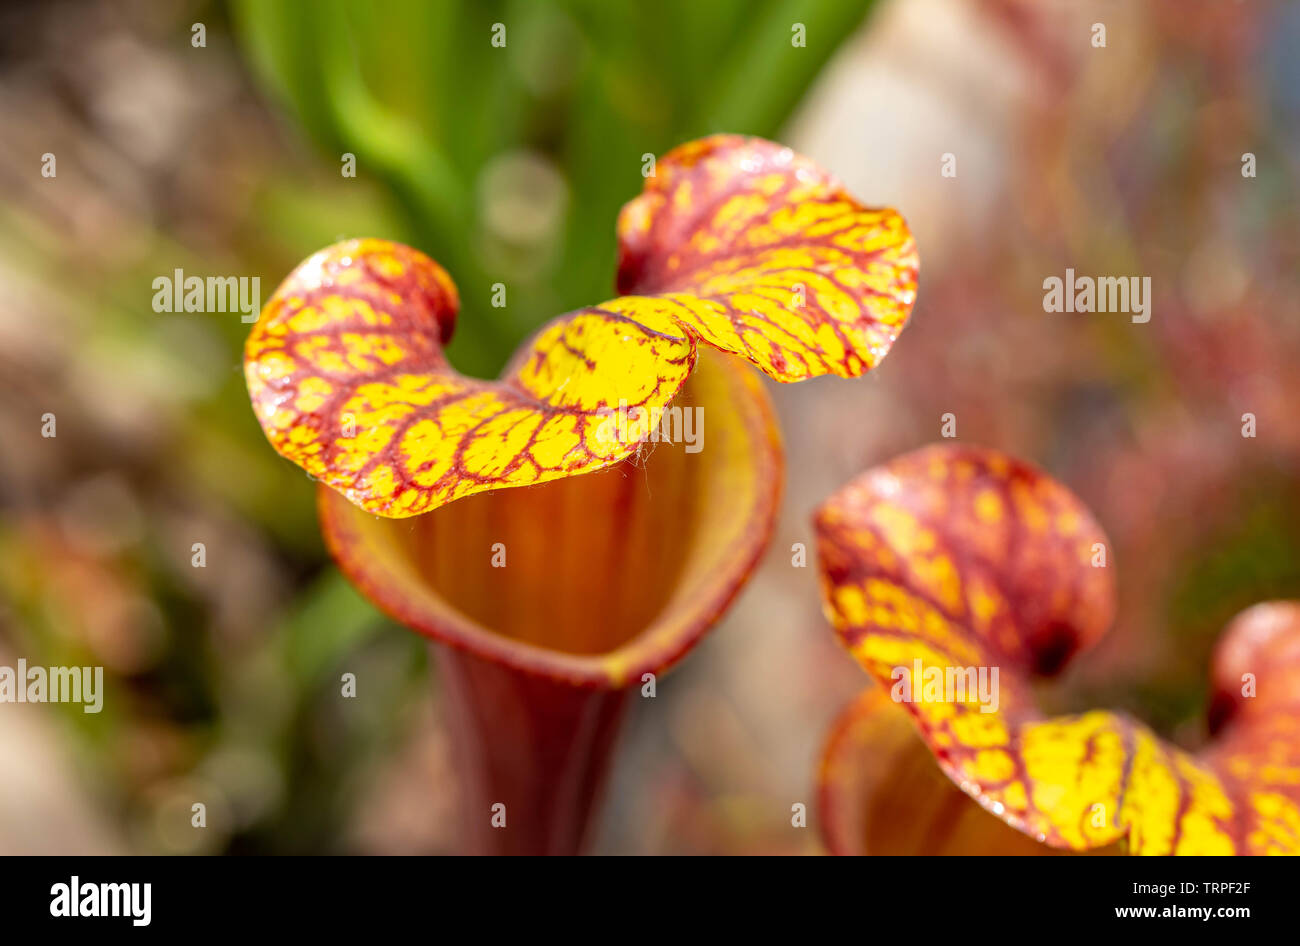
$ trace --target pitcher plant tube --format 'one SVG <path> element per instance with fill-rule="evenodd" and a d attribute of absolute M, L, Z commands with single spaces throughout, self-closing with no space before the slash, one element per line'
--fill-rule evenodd
<path fill-rule="evenodd" d="M 784 468 L 774 416 L 763 383 L 744 361 L 779 381 L 864 374 L 884 357 L 908 317 L 916 293 L 917 259 L 913 238 L 897 212 L 864 207 L 815 164 L 783 147 L 760 139 L 717 136 L 682 145 L 658 161 L 640 194 L 619 214 L 618 298 L 556 317 L 520 348 L 496 382 L 464 377 L 443 356 L 459 309 L 456 287 L 439 265 L 412 248 L 377 240 L 354 240 L 323 249 L 300 265 L 275 292 L 246 342 L 246 378 L 255 412 L 272 446 L 318 480 L 322 532 L 343 573 L 378 607 L 434 642 L 460 778 L 468 849 L 479 852 L 566 853 L 580 850 L 598 798 L 629 689 L 650 687 L 719 618 L 749 574 L 771 535 Z M 698 417 L 693 445 L 681 432 Z"/>
<path fill-rule="evenodd" d="M 994 819 L 1000 819 L 1032 843 L 1068 851 L 1112 850 L 1138 854 L 1255 854 L 1300 852 L 1300 602 L 1269 602 L 1249 608 L 1228 624 L 1212 660 L 1211 744 L 1194 753 L 1166 742 L 1138 720 L 1105 709 L 1055 717 L 1038 709 L 1034 678 L 1054 673 L 1106 633 L 1115 611 L 1115 586 L 1106 537 L 1088 509 L 1062 485 L 1023 462 L 987 449 L 936 445 L 872 469 L 834 494 L 815 514 L 825 611 L 842 642 L 882 688 L 851 706 L 830 740 L 822 769 L 822 806 L 829 847 L 842 853 L 890 850 L 1027 853 L 1027 846 Z M 967 798 L 936 782 L 920 754 L 926 751 Z M 917 822 L 901 828 L 888 819 L 904 810 L 900 793 L 914 785 L 906 806 Z M 883 765 L 905 774 L 897 780 L 881 775 Z M 919 739 L 902 725 L 909 713 Z"/>

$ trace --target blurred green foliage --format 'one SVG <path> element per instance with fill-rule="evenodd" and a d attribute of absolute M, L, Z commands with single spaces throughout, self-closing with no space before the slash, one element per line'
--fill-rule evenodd
<path fill-rule="evenodd" d="M 459 369 L 481 375 L 496 373 L 522 337 L 555 315 L 611 296 L 616 254 L 614 223 L 619 207 L 640 190 L 643 154 L 660 154 L 691 138 L 723 131 L 774 137 L 832 53 L 859 23 L 872 0 L 670 0 L 654 3 L 611 3 L 595 0 L 472 3 L 446 0 L 369 3 L 236 0 L 231 8 L 234 27 L 256 71 L 324 153 L 356 155 L 358 177 L 380 178 L 400 210 L 404 233 L 383 234 L 413 243 L 443 264 L 461 289 L 463 313 L 450 352 Z M 489 303 L 494 282 L 506 285 L 508 305 L 494 309 Z M 493 44 L 494 24 L 504 25 L 504 46 Z M 795 46 L 795 24 L 802 24 L 805 45 Z"/>

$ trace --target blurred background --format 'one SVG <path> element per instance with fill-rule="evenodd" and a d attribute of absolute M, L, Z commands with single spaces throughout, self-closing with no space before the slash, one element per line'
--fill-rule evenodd
<path fill-rule="evenodd" d="M 0 664 L 103 665 L 109 697 L 98 716 L 73 705 L 0 705 L 0 853 L 411 853 L 455 850 L 455 784 L 424 644 L 368 606 L 329 563 L 316 528 L 312 484 L 266 445 L 243 389 L 239 314 L 155 313 L 152 280 L 171 273 L 260 275 L 263 299 L 300 259 L 339 238 L 364 235 L 398 239 L 424 249 L 453 273 L 464 302 L 450 356 L 463 372 L 491 376 L 525 335 L 551 316 L 611 294 L 617 208 L 641 189 L 640 156 L 718 130 L 760 134 L 793 146 L 839 175 L 865 203 L 896 205 L 914 228 L 922 259 L 919 304 L 892 354 L 867 379 L 769 386 L 780 410 L 788 454 L 788 494 L 771 551 L 734 609 L 628 722 L 593 849 L 621 853 L 818 853 L 817 829 L 790 829 L 791 804 L 815 804 L 813 776 L 828 722 L 867 682 L 821 620 L 815 569 L 791 567 L 791 545 L 812 542 L 808 517 L 818 501 L 863 468 L 940 437 L 941 414 L 955 413 L 959 440 L 999 447 L 1043 466 L 1080 494 L 1110 533 L 1122 600 L 1113 633 L 1046 693 L 1059 708 L 1123 707 L 1189 747 L 1204 739 L 1205 665 L 1225 619 L 1257 599 L 1300 595 L 1300 5 L 1281 2 L 1033 2 L 1029 0 L 666 0 L 654 4 L 597 2 L 7 2 L 0 23 Z M 1151 276 L 1152 319 L 1043 313 L 1043 278 L 1078 272 Z M 340 667 L 365 676 L 369 699 L 337 700 Z M 193 798 L 207 799 L 208 831 L 188 829 Z M 511 286 L 507 309 L 488 305 L 495 281 Z M 489 45 L 492 23 L 508 24 L 505 49 Z M 193 542 L 206 543 L 206 568 L 191 567 Z M 57 438 L 40 436 L 45 413 L 57 416 Z M 1256 438 L 1241 437 L 1245 412 L 1257 416 Z M 791 46 L 792 24 L 806 25 L 806 47 Z M 56 155 L 57 177 L 41 176 L 44 154 Z M 1106 24 L 1106 47 L 1093 47 L 1093 23 Z M 342 176 L 343 155 L 356 155 L 356 178 Z M 1255 155 L 1256 177 L 1242 177 L 1243 154 Z"/>

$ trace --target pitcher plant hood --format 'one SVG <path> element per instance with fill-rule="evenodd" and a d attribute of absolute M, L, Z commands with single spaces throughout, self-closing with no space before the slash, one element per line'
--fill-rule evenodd
<path fill-rule="evenodd" d="M 459 375 L 443 354 L 458 311 L 458 292 L 445 270 L 415 249 L 381 240 L 352 240 L 323 249 L 298 266 L 272 296 L 245 343 L 245 375 L 257 417 L 275 450 L 370 513 L 396 518 L 419 515 L 472 494 L 540 483 L 608 468 L 635 454 L 649 435 L 650 418 L 677 396 L 697 363 L 702 344 L 741 357 L 783 383 L 824 375 L 859 376 L 884 357 L 906 321 L 915 297 L 918 265 L 914 240 L 897 212 L 862 206 L 831 176 L 789 149 L 754 137 L 716 136 L 682 145 L 659 161 L 642 194 L 624 207 L 619 219 L 619 297 L 556 317 L 518 351 L 501 379 L 489 382 Z M 621 408 L 632 413 L 628 429 L 610 437 L 608 419 Z"/>
<path fill-rule="evenodd" d="M 1122 842 L 1135 854 L 1255 854 L 1300 852 L 1300 603 L 1272 602 L 1249 609 L 1228 625 L 1213 663 L 1216 738 L 1199 753 L 1172 746 L 1139 721 L 1106 709 L 1053 717 L 1040 711 L 1033 690 L 1034 674 L 1055 671 L 1107 631 L 1115 610 L 1114 564 L 1106 559 L 1107 539 L 1088 509 L 1068 489 L 1029 465 L 992 450 L 938 445 L 906 455 L 869 471 L 827 500 L 816 516 L 825 610 L 843 643 L 879 684 L 903 703 L 943 771 L 965 792 L 1012 827 L 1053 847 L 1084 851 Z M 929 685 L 970 669 L 999 670 L 996 700 L 982 700 L 968 687 L 953 694 Z M 913 679 L 910 695 L 897 688 L 918 670 L 927 683 Z"/>

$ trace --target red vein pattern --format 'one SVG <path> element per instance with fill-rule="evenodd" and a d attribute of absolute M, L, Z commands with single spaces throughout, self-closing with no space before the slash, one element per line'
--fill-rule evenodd
<path fill-rule="evenodd" d="M 441 267 L 414 249 L 380 240 L 353 240 L 325 249 L 301 264 L 275 292 L 245 345 L 245 374 L 258 419 L 276 450 L 369 512 L 398 518 L 420 514 L 473 493 L 538 483 L 606 468 L 632 455 L 649 436 L 658 411 L 674 400 L 697 361 L 698 342 L 741 355 L 778 380 L 789 382 L 824 374 L 860 376 L 884 357 L 908 316 L 916 292 L 917 260 L 914 241 L 896 212 L 864 208 L 813 163 L 778 145 L 757 139 L 721 136 L 686 144 L 661 159 L 643 194 L 628 204 L 619 219 L 621 297 L 556 318 L 517 353 L 501 381 L 481 381 L 458 374 L 442 354 L 459 308 L 456 288 Z"/>
<path fill-rule="evenodd" d="M 1079 850 L 1098 848 L 1124 838 L 1133 854 L 1297 853 L 1300 847 L 1300 604 L 1264 604 L 1243 614 L 1227 630 L 1216 666 L 1224 728 L 1215 744 L 1197 755 L 1167 744 L 1139 722 L 1105 710 L 1051 718 L 1039 712 L 1031 686 L 1035 672 L 1052 672 L 1106 631 L 1114 613 L 1114 588 L 1106 538 L 1086 507 L 1060 484 L 1028 465 L 993 451 L 947 445 L 918 451 L 873 469 L 845 487 L 820 508 L 816 517 L 826 612 L 847 648 L 912 716 L 943 770 L 965 791 L 1013 827 L 1054 846 Z M 1246 680 L 1257 681 L 1259 697 L 1241 696 Z M 979 672 L 995 686 L 978 691 Z"/>

